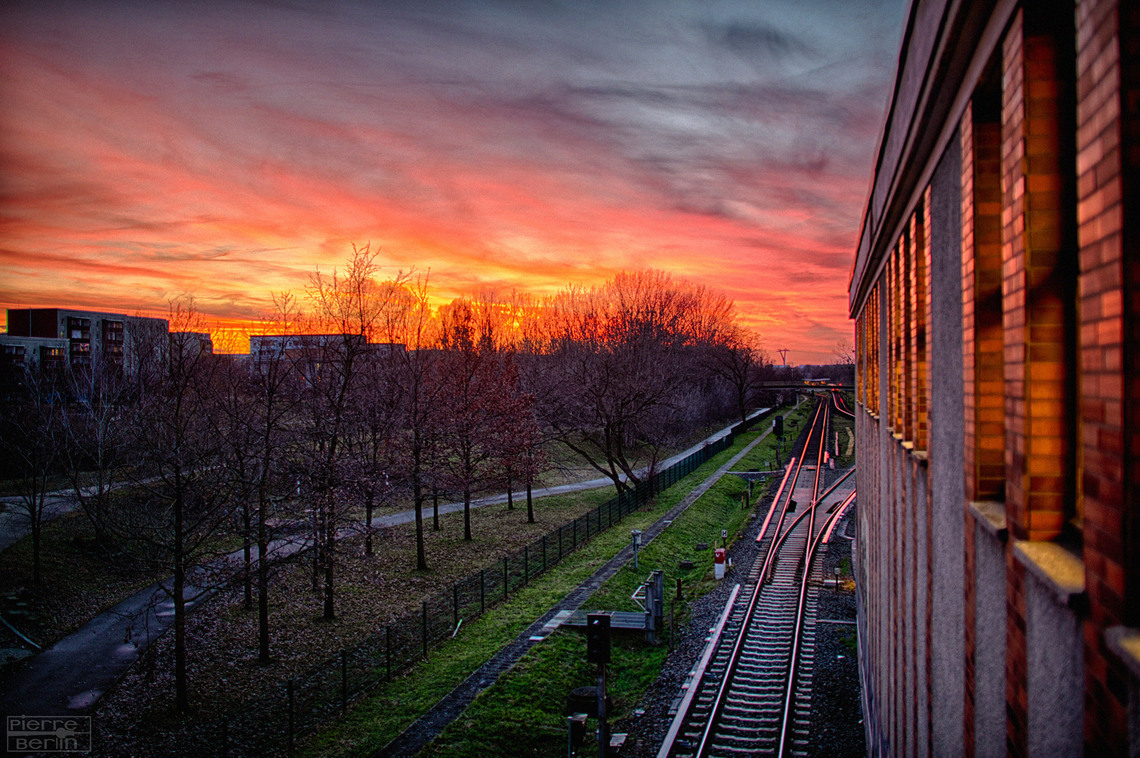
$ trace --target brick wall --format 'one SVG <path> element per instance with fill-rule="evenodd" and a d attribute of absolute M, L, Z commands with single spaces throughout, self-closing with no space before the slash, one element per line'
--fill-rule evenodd
<path fill-rule="evenodd" d="M 1131 418 L 1127 418 L 1127 398 L 1138 396 L 1136 351 L 1125 346 L 1136 344 L 1137 270 L 1135 240 L 1125 241 L 1124 183 L 1136 176 L 1137 162 L 1137 67 L 1137 9 L 1123 10 L 1118 22 L 1116 3 L 1099 0 L 1077 3 L 1077 138 L 1082 398 L 1080 413 L 1084 550 L 1089 611 L 1085 624 L 1086 717 L 1085 724 L 1086 752 L 1103 755 L 1126 739 L 1127 686 L 1124 673 L 1104 648 L 1103 629 L 1118 623 L 1140 624 L 1140 609 L 1127 607 L 1125 598 L 1137 592 L 1135 505 L 1137 474 L 1135 439 L 1126 439 L 1125 428 L 1137 429 L 1136 404 L 1131 403 Z M 1121 60 L 1121 43 L 1131 50 L 1131 62 Z"/>
<path fill-rule="evenodd" d="M 1004 500 L 1005 494 L 1004 335 L 1002 321 L 1001 185 L 999 172 L 1001 160 L 1001 127 L 994 114 L 970 106 L 961 124 L 963 157 L 963 335 L 964 343 L 965 419 L 966 493 L 969 500 Z"/>
<path fill-rule="evenodd" d="M 1017 14 L 1006 37 L 1003 55 L 1002 149 L 1002 195 L 1003 326 L 1005 331 L 1006 503 L 1011 534 L 1019 539 L 1046 540 L 1060 536 L 1067 515 L 1066 502 L 1072 503 L 1073 455 L 1071 413 L 1073 372 L 1068 348 L 1073 336 L 1069 314 L 1075 306 L 1072 229 L 1069 220 L 1074 210 L 1066 204 L 1069 165 L 1063 114 L 1066 58 L 1059 42 L 1068 36 L 1056 31 L 1056 17 L 1044 18 L 1054 10 L 1047 3 Z"/>
<path fill-rule="evenodd" d="M 929 189 L 927 189 L 920 206 L 911 219 L 909 234 L 911 255 L 910 279 L 909 286 L 912 302 L 911 319 L 909 392 L 910 396 L 911 438 L 916 450 L 923 451 L 928 449 L 929 385 L 928 367 L 930 360 L 927 327 L 931 317 L 929 295 L 930 282 L 929 211 Z"/>

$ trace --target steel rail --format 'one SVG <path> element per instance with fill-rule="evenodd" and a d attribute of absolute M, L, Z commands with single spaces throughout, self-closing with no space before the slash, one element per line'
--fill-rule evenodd
<path fill-rule="evenodd" d="M 832 402 L 836 410 L 850 417 L 854 418 L 854 413 L 846 408 L 846 403 L 842 401 L 838 391 L 833 390 L 831 394 Z"/>
<path fill-rule="evenodd" d="M 775 533 L 777 537 L 781 532 L 790 502 L 803 465 L 804 456 L 801 455 L 788 492 L 788 496 L 782 509 L 776 527 Z M 775 560 L 775 554 L 773 547 L 776 541 L 774 538 L 767 549 L 757 585 L 757 591 L 767 581 Z M 821 401 L 817 406 L 816 413 L 812 421 L 812 425 L 805 440 L 804 449 L 805 453 L 811 442 L 811 437 L 815 432 L 818 421 L 823 412 L 824 405 Z M 821 439 L 821 450 L 823 444 Z"/>
<path fill-rule="evenodd" d="M 711 747 L 711 738 L 722 715 L 727 691 L 735 675 L 740 659 L 740 651 L 747 636 L 748 625 L 754 614 L 766 577 L 774 562 L 774 548 L 781 532 L 794 491 L 803 463 L 803 456 L 801 456 L 786 499 L 778 520 L 774 536 L 770 543 L 763 567 L 744 613 L 741 629 L 737 635 L 730 652 L 728 665 L 715 694 L 707 723 L 695 753 L 698 758 L 708 755 L 708 751 Z M 806 439 L 804 449 L 806 453 L 821 416 L 825 416 L 825 403 L 820 402 L 818 406 Z M 826 432 L 826 423 L 822 430 L 818 458 L 822 461 L 823 438 Z M 816 486 L 818 486 L 819 467 L 817 464 L 816 479 Z M 773 510 L 778 505 L 773 502 Z"/>
<path fill-rule="evenodd" d="M 838 508 L 838 514 L 835 519 L 830 521 L 830 525 L 824 533 L 822 544 L 828 544 L 832 531 L 834 527 L 842 517 L 849 507 L 855 501 L 857 494 L 857 490 L 854 490 L 842 501 L 832 508 Z"/>
<path fill-rule="evenodd" d="M 809 515 L 809 510 L 805 510 L 794 519 L 786 530 L 778 538 L 777 550 L 781 546 L 790 533 L 793 532 L 802 520 Z M 854 473 L 854 469 L 851 469 L 838 480 L 824 493 L 811 503 L 809 507 L 813 509 L 820 505 L 825 498 L 847 478 L 850 474 Z M 836 505 L 842 504 L 838 502 Z"/>
<path fill-rule="evenodd" d="M 700 681 L 711 660 L 722 635 L 742 585 L 737 584 L 733 589 L 717 624 L 711 629 L 701 658 L 692 671 L 687 690 L 678 709 L 677 713 L 656 758 L 667 758 L 678 735 L 684 723 L 684 717 L 697 693 Z"/>
<path fill-rule="evenodd" d="M 808 509 L 809 515 L 807 549 L 804 555 L 801 573 L 801 583 L 797 605 L 792 644 L 785 684 L 785 692 L 779 740 L 777 750 L 777 758 L 783 758 L 787 744 L 793 709 L 792 704 L 799 661 L 799 654 L 802 642 L 802 628 L 810 579 L 811 568 L 819 538 L 815 531 L 815 518 L 816 506 L 821 498 L 815 497 L 818 492 L 819 480 L 823 459 L 823 452 L 826 442 L 828 423 L 830 416 L 830 404 L 826 404 L 816 471 L 816 477 L 813 487 L 813 505 Z"/>
<path fill-rule="evenodd" d="M 797 458 L 793 456 L 789 461 L 785 474 L 777 491 L 773 499 L 772 504 L 758 533 L 755 541 L 760 544 L 767 534 L 767 530 L 772 518 L 776 511 L 782 494 L 795 465 Z"/>

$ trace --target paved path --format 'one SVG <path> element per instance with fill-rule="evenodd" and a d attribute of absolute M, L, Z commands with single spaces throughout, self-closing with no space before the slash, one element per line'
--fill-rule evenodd
<path fill-rule="evenodd" d="M 0 551 L 6 549 L 31 533 L 27 505 L 21 496 L 0 496 Z M 41 519 L 45 523 L 68 513 L 77 506 L 73 490 L 69 489 L 46 493 Z"/>
<path fill-rule="evenodd" d="M 517 638 L 502 649 L 395 739 L 379 751 L 373 754 L 373 758 L 415 755 L 459 717 L 481 692 L 495 683 L 500 676 L 510 670 L 528 650 L 558 627 L 554 617 L 561 612 L 578 610 L 603 583 L 613 576 L 633 557 L 632 544 L 626 544 L 614 557 L 600 567 L 596 572 L 521 633 Z M 643 532 L 642 545 L 648 544 L 731 469 L 741 459 L 766 437 L 770 431 L 766 431 L 700 484 L 688 495 Z"/>
<path fill-rule="evenodd" d="M 23 498 L 17 495 L 0 496 L 0 551 L 6 549 L 31 533 L 30 524 Z M 72 487 L 46 493 L 42 519 L 45 523 L 73 511 L 79 505 Z M 533 490 L 532 496 L 539 497 L 605 487 L 613 484 L 609 478 L 603 477 L 587 481 Z M 732 427 L 726 427 L 686 450 L 665 460 L 659 467 L 663 469 L 684 458 L 704 445 L 728 434 Z M 409 522 L 414 519 L 414 510 L 373 519 L 373 526 L 384 526 Z M 508 500 L 508 495 L 504 493 L 473 501 L 473 507 L 504 503 Z M 450 513 L 462 510 L 462 502 L 440 505 L 440 514 Z M 511 493 L 515 501 L 524 500 L 526 491 Z M 769 410 L 762 409 L 751 414 L 750 418 Z M 94 493 L 95 487 L 87 487 L 86 492 Z"/>
<path fill-rule="evenodd" d="M 102 694 L 127 671 L 152 642 L 173 625 L 174 612 L 167 581 L 143 589 L 112 608 L 97 615 L 80 629 L 26 660 L 0 679 L 0 716 L 89 714 Z M 308 548 L 308 539 L 289 538 L 272 541 L 268 552 L 272 560 L 282 558 Z M 606 478 L 536 490 L 534 496 L 564 493 L 610 485 L 612 481 Z M 192 574 L 185 593 L 190 608 L 210 598 L 215 590 L 206 584 L 196 585 Z M 373 518 L 372 525 L 380 528 L 414 521 L 414 509 Z M 729 433 L 730 426 L 665 462 L 666 466 L 706 444 Z M 507 501 L 506 494 L 474 501 L 473 508 Z M 229 561 L 237 571 L 241 564 L 241 551 L 236 551 L 218 561 Z M 440 513 L 462 511 L 463 503 L 440 505 Z M 7 526 L 18 527 L 14 522 Z"/>

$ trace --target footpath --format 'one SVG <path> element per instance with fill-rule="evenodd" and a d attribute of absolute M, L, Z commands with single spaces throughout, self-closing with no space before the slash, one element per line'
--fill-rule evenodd
<path fill-rule="evenodd" d="M 99 699 L 138 659 L 151 643 L 174 625 L 174 607 L 168 580 L 143 589 L 111 608 L 98 614 L 78 630 L 19 664 L 0 681 L 0 718 L 19 715 L 51 716 L 89 715 Z M 241 551 L 235 551 L 204 569 L 191 573 L 185 592 L 188 612 L 214 594 L 216 585 L 206 579 L 228 563 L 236 570 L 241 561 Z M 271 542 L 267 555 L 273 560 L 285 558 L 309 547 L 308 539 L 286 538 Z M 534 497 L 598 488 L 613 484 L 608 478 L 535 490 Z M 377 528 L 412 522 L 415 517 L 414 509 L 373 518 L 372 526 Z M 0 522 L 0 550 L 21 538 L 19 521 L 10 519 Z M 726 427 L 700 443 L 667 460 L 662 466 L 671 465 L 706 444 L 729 433 L 732 427 Z M 507 502 L 506 493 L 472 502 L 472 508 Z M 462 511 L 462 502 L 440 505 L 440 514 Z M 54 509 L 59 516 L 71 508 Z"/>
<path fill-rule="evenodd" d="M 591 595 L 633 558 L 632 544 L 627 544 L 586 580 L 509 643 L 389 744 L 374 754 L 372 758 L 415 755 L 458 718 L 480 693 L 492 685 L 509 670 L 536 644 L 557 628 L 556 616 L 561 612 L 579 610 Z M 726 474 L 746 455 L 769 434 L 771 430 L 766 430 L 696 487 L 682 500 L 642 532 L 642 546 L 647 545 Z"/>

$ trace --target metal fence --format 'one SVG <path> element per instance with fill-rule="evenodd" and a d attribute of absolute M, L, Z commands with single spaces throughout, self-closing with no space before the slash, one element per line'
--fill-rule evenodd
<path fill-rule="evenodd" d="M 388 624 L 363 641 L 322 662 L 303 675 L 282 683 L 271 692 L 244 704 L 241 711 L 206 723 L 198 723 L 173 737 L 179 754 L 237 756 L 291 753 L 300 736 L 328 723 L 356 698 L 428 657 L 431 647 L 456 633 L 461 623 L 478 618 L 487 608 L 503 601 L 585 543 L 649 502 L 653 495 L 680 481 L 714 456 L 735 444 L 735 437 L 769 414 L 764 412 L 732 428 L 728 434 L 713 441 L 644 482 L 550 532 L 516 552 L 455 583 L 452 587 L 423 601 L 420 609 Z"/>

